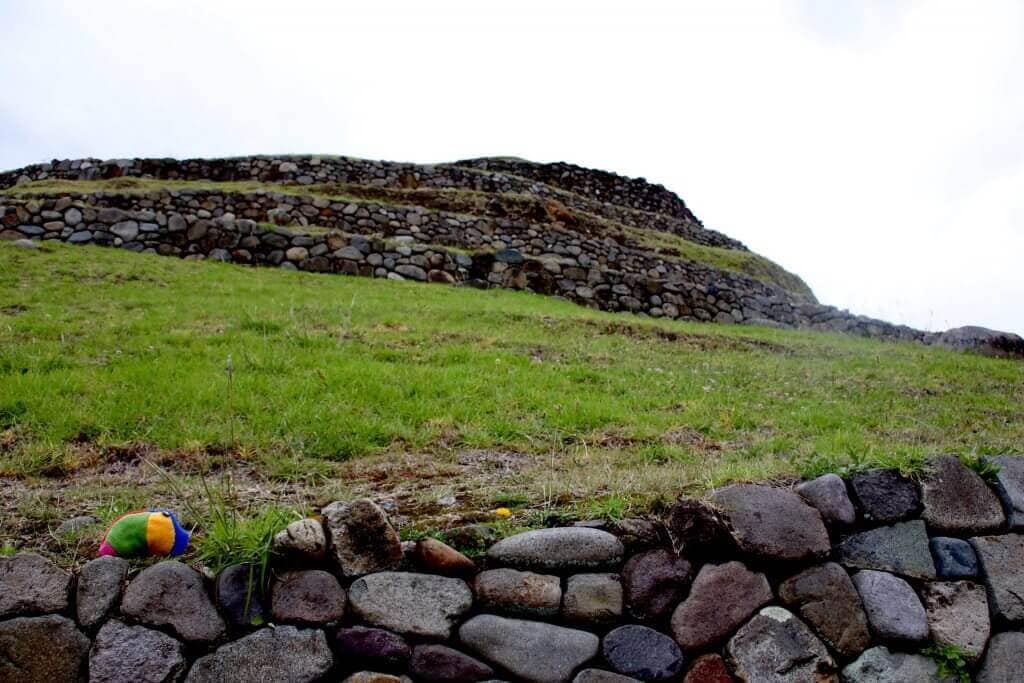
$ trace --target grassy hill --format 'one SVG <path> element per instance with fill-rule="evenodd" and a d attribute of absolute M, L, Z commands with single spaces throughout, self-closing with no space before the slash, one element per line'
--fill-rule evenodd
<path fill-rule="evenodd" d="M 910 469 L 926 454 L 1019 452 L 1024 444 L 1024 364 L 959 354 L 913 344 L 887 343 L 830 334 L 664 321 L 602 313 L 538 295 L 238 267 L 47 243 L 36 251 L 0 244 L 0 544 L 53 546 L 61 542 L 49 533 L 61 519 L 86 512 L 106 519 L 134 506 L 209 501 L 211 481 L 221 492 L 231 478 L 229 505 L 250 509 L 263 504 L 297 510 L 365 493 L 392 500 L 406 535 L 471 521 L 493 521 L 496 506 L 513 508 L 511 525 L 538 524 L 547 516 L 617 516 L 647 509 L 686 491 L 695 495 L 727 481 L 789 477 L 883 464 Z"/>

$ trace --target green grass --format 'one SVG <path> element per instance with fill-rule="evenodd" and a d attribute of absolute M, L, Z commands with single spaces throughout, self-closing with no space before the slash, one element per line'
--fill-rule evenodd
<path fill-rule="evenodd" d="M 390 497 L 419 525 L 437 518 L 483 521 L 501 504 L 537 520 L 552 514 L 622 516 L 685 491 L 697 494 L 728 481 L 791 477 L 886 464 L 913 471 L 929 453 L 1019 453 L 1024 445 L 1024 364 L 955 353 L 906 343 L 887 343 L 831 334 L 661 321 L 596 312 L 543 296 L 199 263 L 99 248 L 47 244 L 35 252 L 0 243 L 0 483 L 15 493 L 0 528 L 0 542 L 39 533 L 71 514 L 115 512 L 141 501 L 175 506 L 204 499 L 200 476 L 213 471 L 234 473 L 251 498 L 301 508 L 359 494 Z M 182 477 L 182 493 L 140 474 L 145 462 L 157 462 Z M 437 505 L 447 494 L 457 497 L 453 509 Z"/>

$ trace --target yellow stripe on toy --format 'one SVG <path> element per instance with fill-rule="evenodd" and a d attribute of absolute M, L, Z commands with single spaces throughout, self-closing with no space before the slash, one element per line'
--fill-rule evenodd
<path fill-rule="evenodd" d="M 147 544 L 150 555 L 164 555 L 169 554 L 174 545 L 175 537 L 175 533 L 173 525 L 169 517 L 159 513 L 150 514 L 147 524 Z"/>
<path fill-rule="evenodd" d="M 160 509 L 152 509 L 124 514 L 115 521 L 108 531 L 99 551 L 99 555 L 111 555 L 125 557 L 140 557 L 148 555 L 165 556 L 174 556 L 182 554 L 187 548 L 190 538 L 189 533 L 182 528 L 171 511 Z"/>

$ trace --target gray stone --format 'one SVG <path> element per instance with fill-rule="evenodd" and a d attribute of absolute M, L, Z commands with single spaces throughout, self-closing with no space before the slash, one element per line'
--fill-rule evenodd
<path fill-rule="evenodd" d="M 915 516 L 920 509 L 920 496 L 914 483 L 894 469 L 873 469 L 854 475 L 850 482 L 854 495 L 862 510 L 865 519 L 876 523 L 889 524 Z"/>
<path fill-rule="evenodd" d="M 121 238 L 124 242 L 129 242 L 137 238 L 139 231 L 139 227 L 137 221 L 122 221 L 112 225 L 109 231 Z"/>
<path fill-rule="evenodd" d="M 622 561 L 624 551 L 622 543 L 613 535 L 596 529 L 580 527 L 561 527 L 529 531 L 506 538 L 491 546 L 487 554 L 488 559 L 493 562 L 518 568 L 553 571 L 566 570 L 597 570 L 615 567 Z"/>
<path fill-rule="evenodd" d="M 350 503 L 336 502 L 323 508 L 324 525 L 332 555 L 343 575 L 350 578 L 381 571 L 398 568 L 402 560 L 401 541 L 381 508 L 369 499 L 359 499 Z"/>
<path fill-rule="evenodd" d="M 1013 534 L 998 536 L 973 537 L 970 542 L 977 554 L 988 593 L 989 606 L 993 617 L 997 622 L 1014 625 L 1024 624 L 1024 573 L 1021 569 L 1024 565 L 1024 535 Z"/>
<path fill-rule="evenodd" d="M 607 671 L 596 669 L 584 669 L 573 678 L 572 683 L 641 683 L 638 679 Z"/>
<path fill-rule="evenodd" d="M 1001 530 L 1005 523 L 1005 516 L 1000 502 L 995 494 L 975 472 L 968 468 L 955 455 L 931 459 L 922 483 L 923 518 L 932 532 L 947 535 L 972 535 Z"/>
<path fill-rule="evenodd" d="M 935 567 L 929 547 L 929 541 L 924 523 L 918 519 L 885 527 L 880 527 L 847 537 L 838 545 L 837 552 L 839 562 L 847 567 L 888 571 L 912 578 L 930 579 L 935 577 Z"/>
<path fill-rule="evenodd" d="M 829 562 L 806 570 L 784 581 L 778 588 L 778 594 L 783 603 L 798 610 L 801 617 L 812 626 L 821 638 L 844 658 L 856 656 L 872 642 L 867 621 L 859 595 L 846 571 L 836 563 Z"/>
<path fill-rule="evenodd" d="M 863 570 L 851 577 L 859 593 L 872 630 L 879 638 L 890 640 L 914 642 L 927 639 L 929 632 L 926 613 L 917 595 L 906 581 L 892 574 L 870 570 Z"/>
<path fill-rule="evenodd" d="M 364 258 L 364 254 L 358 249 L 352 246 L 347 246 L 336 251 L 334 255 L 339 258 L 357 261 L 362 261 Z"/>
<path fill-rule="evenodd" d="M 66 241 L 73 244 L 85 243 L 91 241 L 93 237 L 92 231 L 84 230 L 74 232 L 68 237 Z"/>
<path fill-rule="evenodd" d="M 71 620 L 58 615 L 48 615 L 37 617 L 19 617 L 0 622 L 0 681 L 7 683 L 51 683 L 80 680 L 90 645 L 89 639 L 81 633 Z"/>
<path fill-rule="evenodd" d="M 106 556 L 92 560 L 84 565 L 79 573 L 77 587 L 76 606 L 78 623 L 84 628 L 92 629 L 103 621 L 118 605 L 121 599 L 129 567 L 129 563 L 124 558 Z"/>
<path fill-rule="evenodd" d="M 471 608 L 473 600 L 472 592 L 463 580 L 432 575 L 403 572 L 382 572 L 363 577 L 354 582 L 349 589 L 349 602 L 355 614 L 368 623 L 402 633 L 432 638 L 445 639 L 449 637 L 452 627 Z"/>
<path fill-rule="evenodd" d="M 333 665 L 333 657 L 323 631 L 316 629 L 300 630 L 293 626 L 281 626 L 274 628 L 266 628 L 220 647 L 213 653 L 200 658 L 194 663 L 186 679 L 186 683 L 233 683 L 247 683 L 255 681 L 287 681 L 291 683 L 301 683 L 315 681 L 326 675 Z"/>
<path fill-rule="evenodd" d="M 525 259 L 520 251 L 513 249 L 501 249 L 496 251 L 494 256 L 496 261 L 499 262 L 514 265 L 523 263 Z"/>
<path fill-rule="evenodd" d="M 178 561 L 164 561 L 143 570 L 128 586 L 124 594 L 121 609 L 124 614 L 144 624 L 169 627 L 182 638 L 191 642 L 208 642 L 216 640 L 225 633 L 226 626 L 207 594 L 201 577 L 197 572 Z"/>
<path fill-rule="evenodd" d="M 261 625 L 266 621 L 266 612 L 261 598 L 260 581 L 261 572 L 258 566 L 237 564 L 227 567 L 217 575 L 214 588 L 216 603 L 231 625 L 242 628 Z"/>
<path fill-rule="evenodd" d="M 740 550 L 760 560 L 794 562 L 810 560 L 827 555 L 831 548 L 827 531 L 817 510 L 808 505 L 795 493 L 778 488 L 748 484 L 738 484 L 716 491 L 712 497 L 732 526 L 733 535 Z"/>
<path fill-rule="evenodd" d="M 396 272 L 403 277 L 419 281 L 424 281 L 428 278 L 425 270 L 419 266 L 407 264 L 402 264 L 395 267 Z"/>
<path fill-rule="evenodd" d="M 55 531 L 56 535 L 72 535 L 80 532 L 94 525 L 98 524 L 98 520 L 92 516 L 84 515 L 70 518 L 62 522 Z"/>
<path fill-rule="evenodd" d="M 826 474 L 809 481 L 805 482 L 796 487 L 796 491 L 804 500 L 817 509 L 823 520 L 827 525 L 838 526 L 852 525 L 856 520 L 856 512 L 847 492 L 846 485 L 842 478 L 835 474 Z"/>
<path fill-rule="evenodd" d="M 579 574 L 568 577 L 563 601 L 563 617 L 567 622 L 593 624 L 602 624 L 616 621 L 623 613 L 623 590 L 618 574 Z"/>
<path fill-rule="evenodd" d="M 187 226 L 187 222 L 182 215 L 176 213 L 170 215 L 168 219 L 168 230 L 171 232 L 178 232 L 186 230 Z"/>
<path fill-rule="evenodd" d="M 1010 527 L 1015 530 L 1024 530 L 1024 456 L 997 456 L 983 459 L 999 468 L 996 477 L 996 489 L 1005 510 Z"/>
<path fill-rule="evenodd" d="M 765 575 L 749 571 L 742 563 L 734 561 L 719 565 L 704 565 L 698 574 L 687 598 L 674 611 L 671 621 L 671 629 L 676 642 L 687 652 L 705 650 L 722 641 L 760 608 L 772 600 L 772 592 Z"/>
<path fill-rule="evenodd" d="M 11 243 L 12 245 L 20 248 L 29 249 L 38 249 L 39 245 L 31 239 L 23 239 L 25 238 L 15 240 Z"/>
<path fill-rule="evenodd" d="M 289 248 L 285 252 L 285 258 L 293 262 L 299 262 L 303 261 L 309 257 L 309 252 L 307 248 L 299 246 Z"/>
<path fill-rule="evenodd" d="M 345 678 L 341 683 L 412 683 L 408 677 L 404 676 L 399 676 L 370 671 L 359 671 Z"/>
<path fill-rule="evenodd" d="M 425 683 L 472 683 L 493 678 L 494 670 L 489 666 L 455 649 L 442 645 L 421 645 L 414 649 L 410 663 L 409 672 Z"/>
<path fill-rule="evenodd" d="M 326 557 L 327 542 L 322 523 L 315 519 L 306 518 L 292 522 L 275 536 L 273 543 L 273 552 L 289 560 L 307 562 L 316 562 L 322 560 Z"/>
<path fill-rule="evenodd" d="M 866 651 L 856 660 L 845 667 L 842 672 L 843 682 L 849 683 L 954 683 L 954 677 L 939 678 L 937 663 L 932 659 L 921 655 L 898 652 L 892 652 L 884 646 L 876 646 Z"/>
<path fill-rule="evenodd" d="M 0 557 L 0 618 L 14 615 L 59 612 L 67 609 L 72 578 L 69 573 L 61 569 L 39 554 L 31 552 L 21 552 L 11 557 Z"/>
<path fill-rule="evenodd" d="M 798 618 L 782 607 L 765 607 L 754 617 L 740 628 L 727 644 L 727 652 L 734 665 L 737 676 L 743 681 L 770 681 L 799 683 L 810 682 L 837 681 L 836 665 L 825 646 Z"/>
<path fill-rule="evenodd" d="M 333 638 L 334 649 L 341 660 L 350 668 L 385 671 L 385 672 L 404 671 L 413 651 L 403 637 L 386 630 L 359 626 L 336 629 Z"/>
<path fill-rule="evenodd" d="M 1005 632 L 993 636 L 984 659 L 977 676 L 977 683 L 1006 683 L 1020 681 L 1024 681 L 1024 633 L 1018 632 Z"/>
<path fill-rule="evenodd" d="M 271 613 L 276 622 L 280 622 L 319 626 L 338 621 L 344 616 L 346 604 L 346 595 L 338 581 L 332 574 L 321 570 L 300 570 L 282 573 L 273 585 L 271 601 Z"/>
<path fill-rule="evenodd" d="M 64 222 L 69 226 L 75 226 L 82 222 L 83 217 L 81 211 L 75 207 L 71 207 L 64 212 Z"/>
<path fill-rule="evenodd" d="M 627 561 L 623 569 L 623 592 L 628 613 L 634 618 L 643 621 L 657 621 L 667 616 L 686 595 L 693 578 L 693 571 L 691 563 L 666 549 L 654 549 L 635 555 Z"/>
<path fill-rule="evenodd" d="M 663 681 L 672 680 L 682 672 L 686 663 L 683 655 L 677 644 L 669 637 L 648 627 L 637 625 L 626 625 L 614 629 L 604 637 L 602 648 L 603 657 L 616 672 L 648 681 Z"/>
<path fill-rule="evenodd" d="M 932 343 L 948 348 L 960 351 L 968 351 L 991 357 L 1012 358 L 1024 358 L 1024 340 L 1017 334 L 985 328 L 978 326 L 965 326 L 948 330 L 938 335 Z"/>
<path fill-rule="evenodd" d="M 983 652 L 991 631 L 988 606 L 985 590 L 982 586 L 968 581 L 940 582 L 927 584 L 922 588 L 921 597 L 927 616 L 932 641 L 939 646 L 951 645 L 960 647 L 971 659 L 977 659 Z"/>
<path fill-rule="evenodd" d="M 504 568 L 482 571 L 475 577 L 473 585 L 475 596 L 481 608 L 515 615 L 537 617 L 552 617 L 558 614 L 562 598 L 561 582 L 557 576 L 544 575 Z"/>
<path fill-rule="evenodd" d="M 961 539 L 944 537 L 932 537 L 929 542 L 929 546 L 935 565 L 937 576 L 943 578 L 972 578 L 978 576 L 979 566 L 975 551 L 968 542 Z"/>
<path fill-rule="evenodd" d="M 97 634 L 89 658 L 89 683 L 120 683 L 126 681 L 141 683 L 162 683 L 179 680 L 186 667 L 184 648 L 180 642 L 163 633 L 140 626 L 131 626 L 115 620 L 106 623 Z"/>
<path fill-rule="evenodd" d="M 482 658 L 531 683 L 558 683 L 570 680 L 574 671 L 597 654 L 600 640 L 595 634 L 544 623 L 504 618 L 491 615 L 479 615 L 464 623 L 459 630 L 460 640 Z"/>
<path fill-rule="evenodd" d="M 112 207 L 104 207 L 99 210 L 98 215 L 98 220 L 103 223 L 110 225 L 124 220 L 128 216 L 123 210 Z"/>

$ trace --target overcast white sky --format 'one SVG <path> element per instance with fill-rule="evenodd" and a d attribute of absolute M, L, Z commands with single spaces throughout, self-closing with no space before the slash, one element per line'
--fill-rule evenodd
<path fill-rule="evenodd" d="M 0 0 L 0 169 L 71 156 L 217 156 L 256 153 L 325 153 L 426 162 L 486 155 L 514 155 L 540 161 L 563 160 L 657 181 L 677 192 L 708 226 L 735 237 L 804 277 L 823 302 L 932 330 L 971 323 L 1024 332 L 1024 1 L 792 0 L 738 2 L 546 1 L 216 2 Z"/>

